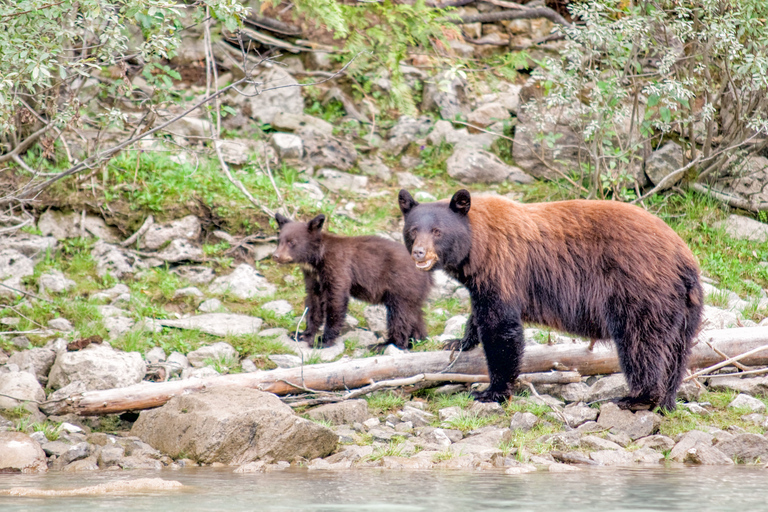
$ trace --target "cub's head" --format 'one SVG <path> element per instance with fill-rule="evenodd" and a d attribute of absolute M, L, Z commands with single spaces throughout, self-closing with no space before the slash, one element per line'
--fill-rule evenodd
<path fill-rule="evenodd" d="M 278 263 L 301 263 L 314 264 L 320 256 L 322 244 L 322 227 L 326 216 L 321 214 L 308 222 L 294 222 L 279 213 L 275 216 L 279 230 L 279 237 L 278 246 L 272 256 Z"/>
<path fill-rule="evenodd" d="M 409 192 L 403 189 L 399 194 L 399 205 L 404 217 L 404 241 L 417 267 L 425 271 L 442 267 L 448 270 L 457 270 L 469 256 L 471 245 L 471 232 L 468 215 L 471 203 L 470 193 L 463 189 L 455 193 L 450 202 L 444 201 L 419 204 Z"/>

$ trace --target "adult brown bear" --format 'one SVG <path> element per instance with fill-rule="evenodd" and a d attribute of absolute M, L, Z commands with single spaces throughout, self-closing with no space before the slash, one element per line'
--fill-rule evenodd
<path fill-rule="evenodd" d="M 401 244 L 375 236 L 344 237 L 321 231 L 326 216 L 321 214 L 308 222 L 293 222 L 279 213 L 275 217 L 279 227 L 279 244 L 272 257 L 280 263 L 298 263 L 302 269 L 306 287 L 307 328 L 300 336 L 300 340 L 313 344 L 319 328 L 325 324 L 322 343 L 328 346 L 334 342 L 344 324 L 350 296 L 374 304 L 384 304 L 387 309 L 387 342 L 407 350 L 411 339 L 422 339 L 426 337 L 426 327 L 423 319 L 422 306 L 428 296 L 432 283 L 431 276 L 418 271 L 413 266 L 408 252 Z"/>
<path fill-rule="evenodd" d="M 499 197 L 471 197 L 467 190 L 458 190 L 450 201 L 418 204 L 406 190 L 400 190 L 399 204 L 405 220 L 404 239 L 417 268 L 427 271 L 440 266 L 468 288 L 473 309 L 461 345 L 466 350 L 482 341 L 492 385 L 474 397 L 482 401 L 500 401 L 511 395 L 511 383 L 517 378 L 524 347 L 523 322 L 537 323 L 591 339 L 613 339 L 631 392 L 617 403 L 623 408 L 641 409 L 659 406 L 672 411 L 675 407 L 676 392 L 682 380 L 692 344 L 700 324 L 703 296 L 696 260 L 683 241 L 664 222 L 640 208 L 619 202 L 578 200 L 524 205 Z"/>

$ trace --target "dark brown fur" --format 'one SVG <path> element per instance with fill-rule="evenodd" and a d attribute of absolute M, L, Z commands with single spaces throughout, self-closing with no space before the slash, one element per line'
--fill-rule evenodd
<path fill-rule="evenodd" d="M 431 276 L 415 269 L 409 253 L 403 245 L 375 236 L 344 237 L 321 231 L 325 217 L 321 214 L 308 223 L 292 222 L 278 213 L 276 219 L 280 228 L 279 245 L 273 256 L 279 263 L 299 263 L 303 271 L 307 295 L 305 304 L 308 309 L 306 330 L 301 334 L 301 340 L 313 343 L 320 327 L 325 323 L 323 343 L 329 346 L 337 337 L 344 324 L 350 296 L 374 304 L 384 304 L 387 309 L 388 342 L 407 349 L 411 339 L 423 339 L 426 335 L 426 327 L 423 319 L 422 306 L 428 295 L 432 283 Z"/>
<path fill-rule="evenodd" d="M 523 347 L 522 322 L 536 323 L 592 339 L 613 339 L 617 346 L 622 367 L 631 392 L 619 405 L 636 408 L 660 405 L 674 410 L 676 393 L 684 374 L 692 341 L 699 328 L 703 299 L 696 260 L 683 241 L 661 220 L 638 207 L 611 201 L 569 201 L 523 205 L 498 197 L 471 197 L 467 191 L 459 191 L 451 201 L 419 205 L 403 190 L 399 200 L 406 220 L 404 232 L 406 243 L 418 265 L 432 267 L 438 263 L 469 288 L 473 311 L 463 344 L 467 348 L 482 340 L 488 362 L 492 385 L 480 399 L 499 399 L 510 394 L 509 383 L 518 376 Z M 438 261 L 429 263 L 429 254 L 435 254 Z"/>

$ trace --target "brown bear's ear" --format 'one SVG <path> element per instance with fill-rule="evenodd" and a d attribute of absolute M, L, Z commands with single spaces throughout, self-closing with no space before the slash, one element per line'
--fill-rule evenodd
<path fill-rule="evenodd" d="M 419 204 L 411 195 L 407 190 L 401 189 L 398 196 L 399 206 L 404 216 L 415 207 Z"/>
<path fill-rule="evenodd" d="M 317 231 L 321 230 L 325 219 L 325 215 L 319 214 L 307 224 L 310 232 Z"/>
<path fill-rule="evenodd" d="M 469 212 L 471 203 L 470 192 L 464 189 L 460 189 L 462 190 L 457 191 L 452 198 L 449 206 L 452 211 L 465 215 Z"/>
<path fill-rule="evenodd" d="M 275 219 L 277 222 L 278 226 L 280 229 L 286 224 L 290 222 L 290 219 L 289 219 L 278 212 L 278 213 L 275 214 Z"/>

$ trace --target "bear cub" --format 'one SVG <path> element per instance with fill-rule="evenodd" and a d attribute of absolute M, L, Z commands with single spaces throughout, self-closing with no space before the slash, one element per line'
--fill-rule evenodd
<path fill-rule="evenodd" d="M 350 296 L 372 304 L 384 304 L 387 310 L 387 344 L 393 344 L 402 349 L 408 349 L 411 339 L 423 339 L 427 335 L 422 309 L 432 284 L 431 275 L 414 268 L 409 251 L 402 245 L 376 236 L 345 237 L 321 231 L 326 217 L 322 214 L 307 222 L 294 222 L 279 213 L 275 216 L 279 229 L 279 243 L 272 257 L 280 264 L 298 263 L 304 275 L 306 294 L 305 305 L 308 309 L 305 329 L 298 340 L 313 344 L 319 328 L 325 323 L 321 344 L 328 346 L 335 341 L 344 325 Z"/>

